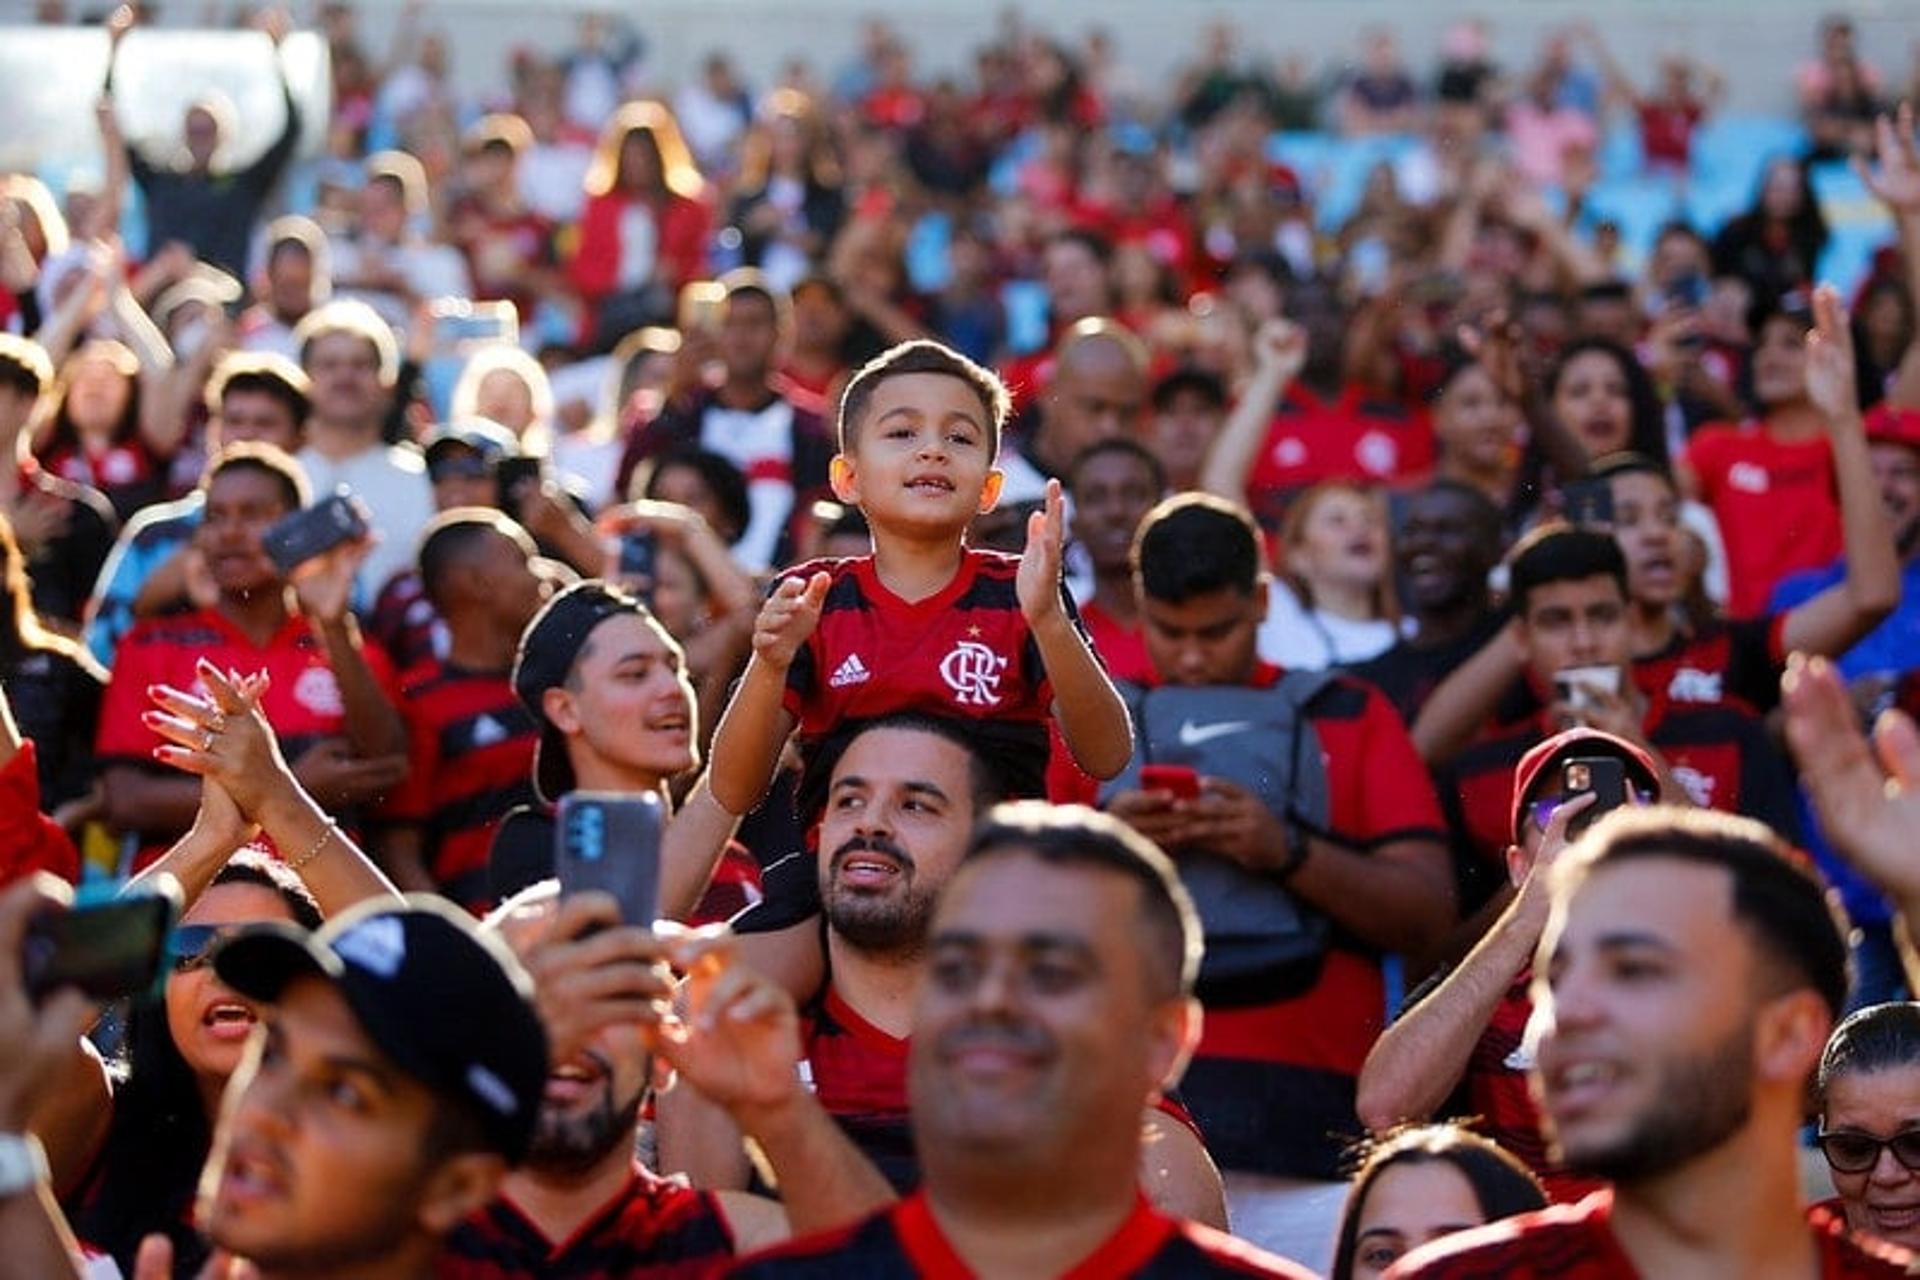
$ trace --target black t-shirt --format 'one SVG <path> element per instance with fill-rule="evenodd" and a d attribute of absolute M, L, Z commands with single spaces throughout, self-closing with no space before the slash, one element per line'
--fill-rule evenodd
<path fill-rule="evenodd" d="M 93 668 L 60 651 L 30 650 L 8 662 L 3 676 L 7 698 L 22 736 L 35 743 L 42 807 L 47 810 L 86 794 L 94 778 L 93 746 L 105 684 Z"/>
<path fill-rule="evenodd" d="M 22 474 L 22 499 L 31 502 L 51 498 L 66 506 L 65 530 L 26 552 L 32 602 L 39 616 L 78 625 L 115 540 L 116 522 L 110 502 L 99 491 L 50 475 L 36 465 L 29 465 Z"/>
<path fill-rule="evenodd" d="M 1431 647 L 1420 647 L 1404 639 L 1373 659 L 1346 667 L 1348 673 L 1379 688 L 1410 726 L 1433 691 L 1453 670 L 1477 653 L 1499 631 L 1504 619 L 1491 614 L 1459 639 Z"/>

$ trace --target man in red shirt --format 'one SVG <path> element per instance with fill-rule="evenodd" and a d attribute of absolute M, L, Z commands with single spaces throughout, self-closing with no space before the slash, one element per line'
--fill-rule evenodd
<path fill-rule="evenodd" d="M 1182 1092 L 1226 1178 L 1240 1231 L 1261 1240 L 1250 1214 L 1314 1181 L 1337 1179 L 1343 1142 L 1361 1131 L 1354 1109 L 1356 1076 L 1387 1014 L 1381 955 L 1389 951 L 1420 952 L 1438 943 L 1454 922 L 1454 900 L 1433 787 L 1398 716 L 1377 689 L 1337 676 L 1314 693 L 1299 711 L 1318 738 L 1326 782 L 1325 829 L 1305 829 L 1246 788 L 1219 777 L 1203 777 L 1193 800 L 1159 789 L 1122 790 L 1106 799 L 1107 808 L 1166 849 L 1211 852 L 1282 884 L 1298 905 L 1330 921 L 1330 937 L 1309 988 L 1281 999 L 1209 998 L 1205 1031 Z M 1277 686 L 1285 673 L 1258 660 L 1254 639 L 1268 602 L 1255 527 L 1244 511 L 1216 498 L 1187 494 L 1164 502 L 1147 517 L 1136 544 L 1136 582 L 1148 650 L 1164 685 L 1259 690 Z M 1180 725 L 1181 743 L 1202 743 L 1255 727 L 1230 719 Z"/>
<path fill-rule="evenodd" d="M 142 845 L 137 861 L 142 866 L 191 825 L 200 803 L 200 782 L 153 764 L 151 752 L 161 741 L 145 720 L 151 684 L 195 689 L 197 664 L 203 657 L 222 670 L 265 671 L 272 681 L 261 703 L 303 787 L 334 814 L 381 798 L 406 776 L 405 731 L 392 700 L 393 675 L 383 654 L 362 639 L 348 607 L 354 573 L 366 555 L 368 543 L 345 544 L 302 568 L 292 583 L 262 548 L 265 531 L 306 504 L 307 485 L 293 459 L 271 446 L 242 444 L 229 448 L 208 469 L 203 520 L 194 535 L 219 594 L 214 606 L 189 613 L 153 618 L 139 624 L 122 642 L 102 708 L 95 756 L 102 763 L 107 822 L 119 831 L 138 835 Z"/>
<path fill-rule="evenodd" d="M 1551 913 L 1540 945 L 1533 990 L 1540 1010 L 1535 1069 L 1557 1152 L 1569 1168 L 1615 1183 L 1581 1201 L 1483 1227 L 1426 1246 L 1398 1262 L 1388 1275 L 1426 1280 L 1497 1276 L 1517 1280 L 1692 1275 L 1867 1277 L 1904 1275 L 1910 1254 L 1852 1238 L 1830 1210 L 1802 1210 L 1797 1132 L 1804 1119 L 1809 1080 L 1847 995 L 1846 945 L 1819 884 L 1764 826 L 1727 815 L 1657 808 L 1611 815 L 1554 869 Z"/>
<path fill-rule="evenodd" d="M 1165 492 L 1164 473 L 1154 455 L 1132 438 L 1120 437 L 1097 442 L 1082 451 L 1067 473 L 1067 487 L 1071 504 L 1070 529 L 1075 543 L 1083 549 L 1092 569 L 1093 593 L 1079 604 L 1079 614 L 1094 648 L 1113 678 L 1146 685 L 1155 678 L 1144 644 L 1132 582 L 1130 559 L 1134 537 L 1143 518 Z"/>
<path fill-rule="evenodd" d="M 924 1188 L 884 1214 L 744 1260 L 731 1274 L 742 1277 L 989 1277 L 1016 1274 L 1115 1277 L 1302 1276 L 1301 1270 L 1212 1230 L 1152 1209 L 1140 1191 L 1141 1109 L 1175 1078 L 1195 1039 L 1199 1011 L 1190 994 L 1201 947 L 1194 911 L 1165 855 L 1116 822 L 1082 809 L 1023 804 L 994 809 L 937 905 L 928 938 L 926 975 L 916 991 L 908 1069 L 915 1135 L 925 1171 Z"/>

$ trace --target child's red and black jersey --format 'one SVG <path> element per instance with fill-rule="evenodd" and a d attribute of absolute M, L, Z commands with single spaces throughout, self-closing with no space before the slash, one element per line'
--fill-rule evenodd
<path fill-rule="evenodd" d="M 1192 1113 L 1216 1161 L 1224 1168 L 1300 1177 L 1337 1178 L 1344 1145 L 1363 1131 L 1354 1110 L 1357 1073 L 1386 1020 L 1386 992 L 1378 953 L 1336 930 L 1316 984 L 1298 996 L 1263 1004 L 1207 1007 L 1199 1050 L 1181 1084 L 1181 1099 Z M 1323 748 L 1329 793 L 1328 829 L 1320 835 L 1364 854 L 1390 842 L 1419 839 L 1444 844 L 1444 822 L 1429 774 L 1397 713 L 1378 691 L 1359 681 L 1340 676 L 1314 697 L 1305 710 Z M 1283 674 L 1280 668 L 1261 663 L 1249 683 L 1254 688 L 1272 687 Z"/>
<path fill-rule="evenodd" d="M 382 811 L 385 819 L 421 827 L 423 860 L 440 893 L 477 913 L 491 906 L 487 859 L 497 825 L 512 808 L 536 802 L 531 777 L 539 726 L 514 693 L 506 671 L 472 671 L 430 658 L 401 677 L 400 710 L 408 731 L 410 775 Z"/>
<path fill-rule="evenodd" d="M 967 547 L 953 580 L 938 593 L 917 602 L 904 601 L 880 582 L 871 556 L 808 562 L 781 575 L 804 581 L 818 571 L 832 576 L 818 625 L 789 668 L 783 705 L 796 719 L 803 754 L 829 733 L 839 734 L 862 722 L 907 711 L 969 722 L 1030 796 L 1043 794 L 1053 691 L 1017 595 L 1018 555 Z M 1085 634 L 1074 604 L 1063 586 L 1060 594 L 1069 619 Z"/>
<path fill-rule="evenodd" d="M 732 1230 L 715 1195 L 659 1176 L 636 1164 L 620 1191 L 564 1241 L 553 1241 L 504 1194 L 460 1224 L 447 1238 L 435 1262 L 435 1280 L 517 1280 L 538 1277 L 542 1280 L 702 1280 L 722 1274 L 736 1252 Z"/>
<path fill-rule="evenodd" d="M 783 1244 L 744 1258 L 725 1274 L 745 1280 L 844 1280 L 853 1276 L 865 1280 L 974 1280 L 975 1275 L 942 1232 L 924 1194 L 916 1194 L 858 1224 Z M 1142 1197 L 1115 1233 L 1061 1276 L 1063 1280 L 1196 1280 L 1207 1277 L 1277 1277 L 1283 1280 L 1305 1280 L 1311 1273 L 1226 1234 L 1157 1212 Z"/>
<path fill-rule="evenodd" d="M 1574 1205 L 1558 1205 L 1448 1236 L 1401 1259 L 1386 1273 L 1390 1280 L 1640 1280 L 1642 1276 L 1610 1227 L 1615 1194 L 1609 1189 L 1598 1191 Z M 1893 1246 L 1849 1234 L 1840 1218 L 1825 1206 L 1816 1206 L 1806 1213 L 1807 1226 L 1817 1246 L 1821 1280 L 1868 1280 L 1906 1275 L 1913 1256 Z"/>
<path fill-rule="evenodd" d="M 1734 700 L 1763 715 L 1779 703 L 1781 678 L 1785 669 L 1785 612 L 1751 619 L 1717 623 L 1693 633 L 1678 633 L 1662 651 L 1634 660 L 1631 670 L 1635 685 L 1650 699 L 1663 699 L 1675 703 L 1710 703 Z"/>
<path fill-rule="evenodd" d="M 1643 726 L 1649 742 L 1668 765 L 1692 805 L 1753 817 L 1768 824 L 1786 840 L 1797 845 L 1803 835 L 1794 801 L 1794 773 L 1755 715 L 1736 702 L 1689 704 L 1652 698 Z M 1514 771 L 1525 752 L 1551 734 L 1551 728 L 1537 720 L 1482 737 L 1439 771 L 1438 778 L 1460 861 L 1504 872 L 1504 852 L 1512 841 Z"/>
<path fill-rule="evenodd" d="M 183 776 L 154 762 L 151 753 L 164 740 L 140 719 L 151 705 L 146 689 L 158 683 L 204 694 L 197 677 L 197 662 L 203 658 L 222 670 L 268 674 L 271 682 L 260 704 L 290 764 L 310 746 L 345 733 L 345 702 L 320 640 L 305 617 L 294 613 L 264 646 L 258 646 L 214 609 L 202 609 L 190 613 L 149 619 L 136 626 L 121 643 L 103 700 L 95 753 L 98 766 L 130 765 L 170 776 Z M 363 641 L 359 649 L 379 686 L 391 699 L 395 681 L 389 662 L 377 646 Z M 143 844 L 135 863 L 137 869 L 157 857 L 180 831 L 142 831 Z"/>
<path fill-rule="evenodd" d="M 820 1104 L 898 1192 L 905 1193 L 919 1186 L 920 1174 L 911 1127 L 907 1080 L 910 1040 L 887 1033 L 860 1015 L 829 984 L 808 1010 L 802 1030 L 802 1072 Z M 1163 1096 L 1155 1099 L 1154 1107 L 1199 1135 L 1193 1120 L 1179 1101 Z"/>

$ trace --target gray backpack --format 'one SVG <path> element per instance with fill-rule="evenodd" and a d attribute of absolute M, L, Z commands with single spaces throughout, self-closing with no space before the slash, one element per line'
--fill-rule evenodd
<path fill-rule="evenodd" d="M 1287 672 L 1274 687 L 1212 686 L 1143 688 L 1123 683 L 1117 685 L 1133 720 L 1136 750 L 1125 770 L 1100 788 L 1102 805 L 1118 792 L 1138 789 L 1142 764 L 1190 766 L 1199 774 L 1232 781 L 1261 797 L 1289 828 L 1326 832 L 1330 807 L 1328 782 L 1318 735 L 1304 710 L 1335 677 L 1332 672 Z M 1296 899 L 1277 878 L 1248 870 L 1227 857 L 1200 850 L 1181 850 L 1172 855 L 1203 923 L 1206 947 L 1199 980 L 1199 995 L 1212 1006 L 1263 1003 L 1300 994 L 1317 981 L 1332 930 L 1327 917 Z"/>

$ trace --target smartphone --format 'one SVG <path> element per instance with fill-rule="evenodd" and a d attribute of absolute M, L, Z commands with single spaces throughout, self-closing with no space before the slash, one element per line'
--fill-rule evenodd
<path fill-rule="evenodd" d="M 1625 805 L 1627 801 L 1627 786 L 1624 761 L 1614 757 L 1580 757 L 1565 761 L 1562 774 L 1562 802 L 1587 793 L 1597 797 L 1591 806 L 1573 818 L 1568 827 L 1568 838 L 1575 838 L 1595 820 L 1607 812 Z"/>
<path fill-rule="evenodd" d="M 94 1001 L 107 1002 L 155 991 L 165 975 L 169 937 L 181 907 L 178 891 L 168 882 L 152 890 L 74 906 L 70 909 L 41 913 L 29 923 L 22 946 L 21 967 L 28 996 L 37 1004 L 61 988 L 75 988 Z"/>
<path fill-rule="evenodd" d="M 1610 480 L 1594 479 L 1580 481 L 1567 486 L 1562 493 L 1566 519 L 1576 527 L 1611 529 L 1615 520 L 1615 509 Z"/>
<path fill-rule="evenodd" d="M 461 355 L 477 345 L 497 343 L 518 344 L 518 314 L 512 302 L 476 302 L 463 298 L 443 297 L 430 304 L 434 348 L 438 355 Z"/>
<path fill-rule="evenodd" d="M 554 866 L 563 896 L 589 889 L 609 893 L 619 902 L 624 923 L 650 926 L 658 916 L 661 839 L 665 819 L 659 798 L 651 794 L 572 792 L 560 798 L 555 826 Z"/>
<path fill-rule="evenodd" d="M 1589 666 L 1564 669 L 1553 676 L 1557 697 L 1575 711 L 1584 711 L 1595 705 L 1594 693 L 1618 695 L 1620 687 L 1620 668 L 1611 666 Z"/>
<path fill-rule="evenodd" d="M 1666 299 L 1669 307 L 1681 309 L 1697 309 L 1705 305 L 1710 293 L 1709 283 L 1703 275 L 1693 272 L 1688 272 L 1674 279 L 1666 290 Z"/>
<path fill-rule="evenodd" d="M 541 474 L 541 458 L 535 457 L 503 457 L 494 464 L 497 489 L 496 505 L 504 512 L 517 518 L 523 489 L 530 484 L 537 487 Z"/>
<path fill-rule="evenodd" d="M 1199 775 L 1193 768 L 1185 766 L 1157 764 L 1144 764 L 1140 771 L 1140 784 L 1143 789 L 1171 792 L 1176 799 L 1193 800 L 1198 798 L 1200 787 Z"/>
<path fill-rule="evenodd" d="M 726 286 L 717 281 L 693 281 L 684 286 L 679 295 L 677 311 L 678 327 L 685 333 L 717 333 L 724 319 L 727 296 Z"/>
<path fill-rule="evenodd" d="M 284 574 L 291 574 L 296 567 L 341 545 L 365 536 L 369 527 L 357 504 L 343 487 L 331 496 L 276 523 L 263 535 L 263 549 Z"/>
<path fill-rule="evenodd" d="M 645 578 L 650 586 L 656 569 L 656 541 L 653 531 L 646 529 L 632 529 L 621 536 L 619 546 L 619 571 L 622 577 Z"/>

